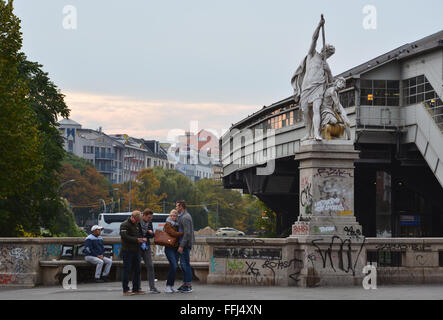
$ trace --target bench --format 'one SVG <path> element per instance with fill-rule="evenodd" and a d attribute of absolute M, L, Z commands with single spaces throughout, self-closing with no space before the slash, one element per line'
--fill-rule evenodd
<path fill-rule="evenodd" d="M 48 260 L 48 261 L 39 261 L 41 280 L 42 284 L 46 286 L 53 285 L 58 285 L 62 283 L 62 278 L 68 274 L 63 274 L 63 268 L 68 265 L 72 265 L 77 268 L 86 269 L 88 270 L 88 278 L 92 279 L 95 269 L 95 265 L 91 264 L 84 260 Z M 202 283 L 206 283 L 207 278 L 209 271 L 209 262 L 191 262 L 191 266 L 194 272 L 195 277 Z M 116 277 L 112 280 L 120 280 L 121 271 L 123 267 L 123 260 L 113 260 L 111 271 L 114 269 Z M 166 260 L 158 260 L 154 262 L 154 267 L 158 267 L 165 269 L 169 267 L 169 262 Z M 79 280 L 79 273 L 77 273 L 77 280 Z M 142 266 L 145 264 L 142 260 Z"/>

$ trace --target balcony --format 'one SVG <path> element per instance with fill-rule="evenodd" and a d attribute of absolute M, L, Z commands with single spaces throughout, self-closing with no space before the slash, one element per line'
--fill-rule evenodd
<path fill-rule="evenodd" d="M 115 171 L 115 167 L 111 166 L 96 166 L 97 171 L 104 173 L 114 173 Z"/>
<path fill-rule="evenodd" d="M 95 153 L 95 159 L 104 160 L 115 160 L 116 158 L 116 154 L 114 153 Z"/>

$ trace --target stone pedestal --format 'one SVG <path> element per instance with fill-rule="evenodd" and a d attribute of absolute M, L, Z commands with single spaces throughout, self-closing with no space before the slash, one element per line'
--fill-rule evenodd
<path fill-rule="evenodd" d="M 312 141 L 303 142 L 295 159 L 300 161 L 300 188 L 299 215 L 298 220 L 294 223 L 291 237 L 298 238 L 299 246 L 297 256 L 304 261 L 304 267 L 301 271 L 301 280 L 299 285 L 304 286 L 327 285 L 349 285 L 359 283 L 361 286 L 362 271 L 364 260 L 364 239 L 361 227 L 354 215 L 354 161 L 359 158 L 358 153 L 354 148 L 351 141 Z"/>

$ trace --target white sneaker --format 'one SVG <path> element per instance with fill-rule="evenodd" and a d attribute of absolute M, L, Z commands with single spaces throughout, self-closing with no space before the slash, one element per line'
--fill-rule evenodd
<path fill-rule="evenodd" d="M 170 286 L 166 286 L 165 291 L 165 293 L 174 293 L 175 292 L 173 288 Z"/>
<path fill-rule="evenodd" d="M 174 293 L 180 292 L 178 290 L 172 287 L 171 288 L 173 292 Z"/>

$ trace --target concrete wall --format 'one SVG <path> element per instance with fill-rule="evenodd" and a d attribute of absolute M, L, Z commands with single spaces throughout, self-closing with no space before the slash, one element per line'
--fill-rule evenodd
<path fill-rule="evenodd" d="M 401 67 L 398 61 L 393 61 L 391 62 L 386 64 L 382 66 L 363 74 L 360 79 L 375 80 L 399 80 L 401 76 Z"/>
<path fill-rule="evenodd" d="M 342 239 L 337 236 L 332 243 L 309 241 L 300 241 L 296 238 L 274 239 L 242 238 L 199 238 L 191 252 L 191 262 L 208 262 L 209 268 L 208 283 L 256 285 L 263 286 L 300 286 L 302 281 L 314 281 L 316 276 L 333 272 L 337 279 L 344 278 L 354 272 L 354 283 L 349 284 L 361 285 L 361 270 L 353 270 L 353 265 L 366 265 L 368 256 L 391 257 L 387 260 L 400 257 L 400 265 L 378 265 L 378 284 L 425 283 L 443 283 L 443 238 L 424 238 L 420 239 L 400 238 L 365 238 L 356 234 Z M 83 238 L 2 238 L 0 242 L 0 287 L 9 287 L 13 286 L 28 287 L 43 283 L 39 262 L 60 258 L 63 245 L 80 245 L 84 243 Z M 114 260 L 120 260 L 120 238 L 105 238 L 105 244 L 114 244 Z M 154 261 L 166 261 L 163 249 L 157 246 L 153 251 Z M 315 249 L 309 252 L 303 248 L 308 245 Z M 318 282 L 306 285 L 323 285 Z"/>
<path fill-rule="evenodd" d="M 228 238 L 208 239 L 210 258 L 208 283 L 229 284 L 288 286 L 361 285 L 363 275 L 361 270 L 357 270 L 356 266 L 365 266 L 368 262 L 368 257 L 385 257 L 386 262 L 381 260 L 377 270 L 379 284 L 426 283 L 443 283 L 443 268 L 441 258 L 443 251 L 443 238 L 413 239 L 405 238 L 399 239 L 365 238 L 358 235 L 352 235 L 348 237 L 335 237 L 329 242 L 317 239 L 301 240 L 295 238 L 279 239 L 240 239 Z M 396 266 L 393 255 L 400 255 L 400 264 Z"/>
<path fill-rule="evenodd" d="M 77 246 L 84 244 L 84 238 L 0 238 L 0 287 L 5 286 L 21 286 L 28 287 L 37 285 L 42 283 L 42 275 L 39 261 L 45 261 L 58 260 L 62 254 L 63 246 L 74 246 L 74 253 Z M 196 243 L 191 252 L 191 262 L 205 262 L 209 261 L 209 249 L 204 238 L 196 240 Z M 113 245 L 113 261 L 121 260 L 121 242 L 119 237 L 104 238 L 105 245 Z M 164 251 L 164 247 L 161 246 L 151 245 L 151 249 L 154 261 L 167 261 Z"/>

